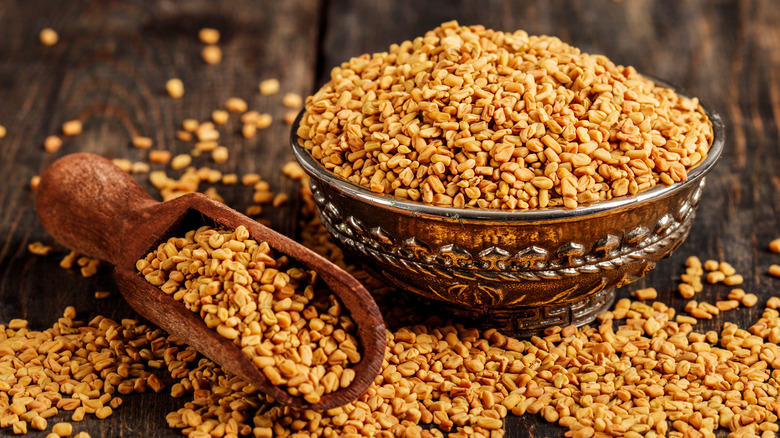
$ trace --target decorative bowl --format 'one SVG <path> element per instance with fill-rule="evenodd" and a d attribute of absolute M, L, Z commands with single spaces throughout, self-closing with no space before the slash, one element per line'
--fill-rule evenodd
<path fill-rule="evenodd" d="M 668 186 L 659 185 L 633 196 L 599 202 L 569 210 L 562 208 L 512 211 L 434 206 L 378 194 L 340 178 L 323 167 L 299 145 L 296 133 L 303 111 L 292 126 L 291 145 L 293 154 L 308 175 L 322 222 L 340 247 L 373 274 L 401 290 L 410 291 L 437 302 L 457 317 L 462 317 L 518 335 L 536 334 L 553 325 L 587 324 L 613 303 L 615 289 L 639 279 L 680 246 L 690 230 L 705 182 L 705 176 L 718 162 L 724 146 L 724 128 L 720 115 L 706 110 L 713 125 L 714 138 L 707 157 L 689 171 L 687 180 Z"/>

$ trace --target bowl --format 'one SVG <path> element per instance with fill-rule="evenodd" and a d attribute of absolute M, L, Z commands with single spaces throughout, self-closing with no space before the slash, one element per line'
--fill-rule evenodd
<path fill-rule="evenodd" d="M 640 279 L 679 246 L 689 233 L 708 173 L 718 162 L 724 146 L 724 128 L 720 116 L 704 107 L 713 125 L 713 142 L 706 158 L 688 172 L 687 180 L 668 186 L 659 185 L 638 194 L 595 203 L 569 210 L 562 208 L 512 211 L 434 206 L 375 193 L 338 177 L 324 168 L 299 145 L 296 133 L 303 111 L 292 126 L 291 145 L 294 156 L 308 175 L 321 220 L 338 245 L 371 273 L 400 290 L 413 292 L 435 302 L 456 317 L 467 317 L 482 326 L 496 327 L 515 335 L 534 335 L 553 325 L 587 324 L 613 303 L 615 289 Z"/>

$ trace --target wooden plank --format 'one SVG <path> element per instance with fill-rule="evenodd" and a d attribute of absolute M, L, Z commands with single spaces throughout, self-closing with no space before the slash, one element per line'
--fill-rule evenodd
<path fill-rule="evenodd" d="M 281 166 L 292 158 L 288 146 L 289 126 L 281 120 L 287 108 L 282 105 L 283 92 L 310 93 L 314 78 L 319 5 L 317 0 L 270 1 L 114 2 L 51 2 L 42 0 L 0 3 L 0 60 L 0 122 L 9 132 L 0 142 L 0 277 L 0 323 L 19 317 L 29 318 L 32 329 L 51 327 L 67 305 L 74 305 L 84 319 L 99 314 L 113 318 L 136 317 L 116 291 L 110 267 L 103 268 L 98 276 L 85 279 L 76 270 L 64 271 L 57 263 L 68 252 L 60 246 L 52 257 L 37 257 L 27 253 L 27 244 L 34 241 L 51 242 L 37 220 L 28 181 L 61 155 L 82 151 L 92 152 L 111 158 L 145 159 L 147 153 L 129 145 L 134 135 L 151 136 L 156 148 L 187 154 L 194 145 L 176 140 L 175 135 L 185 117 L 204 121 L 232 95 L 246 99 L 251 109 L 272 114 L 275 122 L 252 139 L 243 139 L 235 114 L 223 131 L 221 142 L 230 149 L 230 160 L 217 166 L 207 155 L 193 160 L 193 165 L 214 167 L 225 173 L 260 173 L 274 191 L 288 192 L 294 200 L 298 184 L 281 176 Z M 166 426 L 165 414 L 182 406 L 185 400 L 151 394 L 125 397 L 125 404 L 104 422 L 89 416 L 86 422 L 75 424 L 74 431 L 86 430 L 92 437 L 182 436 Z M 212 66 L 201 61 L 198 29 L 209 26 L 221 30 L 222 63 Z M 62 122 L 78 118 L 84 122 L 84 134 L 68 139 L 57 153 L 47 154 L 42 147 L 47 135 L 59 134 Z M 214 185 L 230 205 L 243 210 L 251 203 L 251 187 Z M 285 233 L 295 232 L 294 201 L 284 208 L 271 210 L 262 215 Z M 282 94 L 262 97 L 257 89 L 260 79 L 279 78 Z M 172 77 L 182 78 L 186 92 L 183 98 L 174 100 L 165 93 L 165 82 Z M 57 45 L 45 48 L 38 41 L 38 31 L 52 26 L 61 36 Z M 143 174 L 135 177 L 150 193 L 159 195 Z M 96 290 L 114 291 L 111 298 L 96 301 L 93 295 Z M 151 169 L 166 169 L 172 177 L 181 173 L 160 164 Z M 51 418 L 49 424 L 71 418 L 66 414 Z M 2 429 L 0 435 L 11 434 L 10 429 Z"/>

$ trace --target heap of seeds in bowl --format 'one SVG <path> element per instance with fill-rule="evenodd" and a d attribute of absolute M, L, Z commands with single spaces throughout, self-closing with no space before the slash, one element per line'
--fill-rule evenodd
<path fill-rule="evenodd" d="M 390 47 L 389 51 L 353 58 L 331 71 L 331 80 L 307 100 L 298 131 L 299 143 L 330 172 L 377 193 L 443 206 L 503 209 L 529 209 L 562 206 L 566 208 L 638 193 L 661 183 L 667 185 L 686 180 L 688 170 L 704 159 L 713 140 L 712 125 L 696 98 L 685 98 L 641 75 L 632 68 L 616 65 L 604 56 L 586 54 L 552 36 L 530 36 L 525 32 L 504 33 L 477 26 L 460 26 L 453 20 L 420 37 Z"/>
<path fill-rule="evenodd" d="M 147 280 L 201 316 L 209 327 L 236 344 L 274 385 L 280 386 L 293 396 L 300 396 L 310 403 L 317 403 L 322 396 L 348 386 L 356 374 L 349 366 L 360 361 L 357 341 L 353 334 L 357 328 L 335 295 L 318 290 L 317 273 L 297 266 L 286 255 L 276 256 L 267 243 L 252 240 L 246 228 L 241 225 L 233 231 L 204 226 L 188 232 L 183 238 L 175 237 L 169 239 L 137 263 L 137 269 Z"/>

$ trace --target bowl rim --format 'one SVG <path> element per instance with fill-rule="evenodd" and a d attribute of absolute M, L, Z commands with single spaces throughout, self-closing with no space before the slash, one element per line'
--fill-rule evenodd
<path fill-rule="evenodd" d="M 703 160 L 688 171 L 686 180 L 669 186 L 658 184 L 650 189 L 631 196 L 626 196 L 567 209 L 561 206 L 542 209 L 510 210 L 479 208 L 461 208 L 438 206 L 397 198 L 390 194 L 377 194 L 338 176 L 325 168 L 306 151 L 298 142 L 297 130 L 306 109 L 301 110 L 291 126 L 290 143 L 293 154 L 306 173 L 334 187 L 343 194 L 361 202 L 385 208 L 409 216 L 429 216 L 460 221 L 489 221 L 514 222 L 563 220 L 578 217 L 596 215 L 665 198 L 698 183 L 714 168 L 721 158 L 725 142 L 725 128 L 721 116 L 700 100 L 700 104 L 711 121 L 713 130 L 713 140 L 707 155 Z M 691 98 L 689 94 L 681 91 L 667 82 L 648 75 L 643 75 L 658 85 L 670 88 L 682 97 Z"/>

